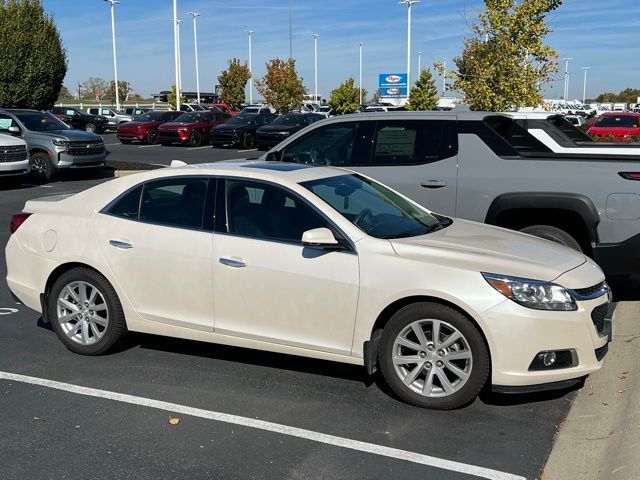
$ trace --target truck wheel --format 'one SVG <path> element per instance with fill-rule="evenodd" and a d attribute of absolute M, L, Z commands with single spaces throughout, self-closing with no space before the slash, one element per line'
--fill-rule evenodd
<path fill-rule="evenodd" d="M 578 251 L 582 252 L 582 249 L 580 245 L 570 234 L 559 228 L 547 225 L 535 225 L 533 226 L 526 227 L 520 230 L 521 232 L 552 241 L 563 245 Z"/>
<path fill-rule="evenodd" d="M 95 133 L 96 131 L 96 125 L 93 123 L 90 122 L 86 123 L 84 128 L 86 132 Z"/>
<path fill-rule="evenodd" d="M 421 407 L 444 410 L 459 408 L 468 404 L 478 395 L 488 379 L 490 364 L 488 349 L 478 328 L 463 314 L 448 306 L 431 302 L 422 302 L 406 306 L 398 311 L 384 327 L 378 353 L 378 363 L 384 380 L 397 396 L 406 402 Z"/>
<path fill-rule="evenodd" d="M 38 181 L 47 182 L 51 180 L 55 173 L 55 168 L 52 163 L 50 157 L 46 153 L 40 152 L 36 152 L 31 155 L 29 163 L 32 175 Z"/>

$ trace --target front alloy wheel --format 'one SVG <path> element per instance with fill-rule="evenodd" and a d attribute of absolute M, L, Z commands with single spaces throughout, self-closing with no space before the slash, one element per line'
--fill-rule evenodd
<path fill-rule="evenodd" d="M 409 305 L 399 310 L 389 321 L 383 330 L 378 352 L 378 363 L 384 380 L 401 399 L 416 406 L 438 409 L 453 409 L 466 405 L 474 399 L 483 387 L 488 377 L 490 365 L 488 351 L 482 335 L 470 319 L 460 312 L 443 304 L 423 302 Z"/>

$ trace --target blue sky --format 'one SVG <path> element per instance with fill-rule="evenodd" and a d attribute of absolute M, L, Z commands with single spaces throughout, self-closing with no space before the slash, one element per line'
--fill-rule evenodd
<path fill-rule="evenodd" d="M 358 42 L 364 42 L 364 85 L 370 93 L 376 89 L 378 73 L 404 72 L 406 61 L 406 7 L 395 0 L 293 0 L 293 52 L 299 71 L 311 93 L 313 89 L 313 33 L 318 33 L 319 93 L 327 97 L 332 88 L 349 76 L 358 77 Z M 582 66 L 589 66 L 587 96 L 594 96 L 604 91 L 617 92 L 626 87 L 640 88 L 640 2 L 636 0 L 565 0 L 563 5 L 548 18 L 553 30 L 546 41 L 563 56 L 571 57 L 570 98 L 582 98 Z M 198 27 L 201 91 L 211 91 L 228 59 L 234 57 L 246 60 L 248 56 L 247 28 L 253 30 L 253 59 L 254 79 L 263 76 L 265 62 L 274 57 L 287 58 L 289 53 L 289 0 L 178 0 L 179 16 L 185 19 L 182 30 L 182 72 L 184 90 L 195 90 L 195 72 L 192 23 L 188 11 L 201 12 Z M 168 89 L 173 82 L 172 0 L 123 0 L 116 7 L 116 21 L 119 77 L 132 83 L 135 90 L 144 95 Z M 110 17 L 108 4 L 101 0 L 43 0 L 44 8 L 55 17 L 69 56 L 69 68 L 65 83 L 71 89 L 90 76 L 113 79 Z M 422 64 L 429 67 L 435 60 L 459 56 L 464 38 L 470 35 L 469 25 L 483 4 L 481 0 L 424 0 L 413 8 L 412 70 L 417 70 L 417 52 L 422 51 Z M 560 96 L 563 89 L 561 75 L 559 80 L 545 89 L 548 97 Z"/>

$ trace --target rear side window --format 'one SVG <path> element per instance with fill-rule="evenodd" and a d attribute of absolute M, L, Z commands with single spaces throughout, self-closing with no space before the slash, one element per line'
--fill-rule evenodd
<path fill-rule="evenodd" d="M 121 197 L 108 211 L 109 214 L 122 218 L 133 219 L 137 219 L 139 210 L 140 198 L 142 191 L 142 186 L 138 186 Z"/>
<path fill-rule="evenodd" d="M 144 185 L 140 207 L 139 220 L 169 226 L 202 229 L 208 180 L 203 178 L 180 178 L 151 182 Z"/>

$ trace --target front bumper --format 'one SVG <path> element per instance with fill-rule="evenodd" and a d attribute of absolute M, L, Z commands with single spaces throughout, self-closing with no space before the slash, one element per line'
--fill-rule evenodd
<path fill-rule="evenodd" d="M 178 132 L 172 131 L 167 132 L 159 131 L 158 134 L 158 143 L 178 143 L 185 144 L 189 142 L 189 135 L 185 134 L 185 136 L 181 136 Z"/>
<path fill-rule="evenodd" d="M 22 161 L 12 162 L 0 162 L 0 178 L 26 175 L 30 172 L 29 161 L 30 160 L 26 159 Z"/>
<path fill-rule="evenodd" d="M 239 145 L 241 142 L 241 138 L 240 134 L 234 133 L 216 133 L 210 135 L 210 143 L 212 144 L 235 145 Z"/>
<path fill-rule="evenodd" d="M 148 132 L 142 131 L 134 131 L 124 132 L 118 131 L 117 133 L 117 137 L 120 141 L 120 139 L 131 140 L 142 140 L 146 139 Z"/>
<path fill-rule="evenodd" d="M 107 155 L 106 149 L 99 153 L 83 155 L 72 155 L 67 152 L 58 152 L 58 161 L 56 167 L 62 169 L 73 169 L 90 168 L 104 165 Z"/>
<path fill-rule="evenodd" d="M 286 139 L 289 136 L 279 135 L 258 134 L 256 137 L 256 145 L 263 146 L 271 148 L 277 145 Z"/>
<path fill-rule="evenodd" d="M 605 322 L 609 326 L 599 332 L 592 318 L 592 312 L 598 307 L 608 304 L 608 297 L 604 295 L 592 300 L 578 302 L 578 310 L 570 312 L 532 310 L 519 305 L 509 299 L 482 313 L 482 320 L 485 333 L 491 349 L 492 371 L 492 384 L 497 391 L 513 387 L 525 387 L 520 391 L 544 390 L 545 384 L 570 381 L 582 378 L 601 368 L 603 357 L 610 339 L 613 320 L 613 313 Z M 530 370 L 533 359 L 541 352 L 556 351 L 571 350 L 575 353 L 575 365 L 565 368 Z"/>

